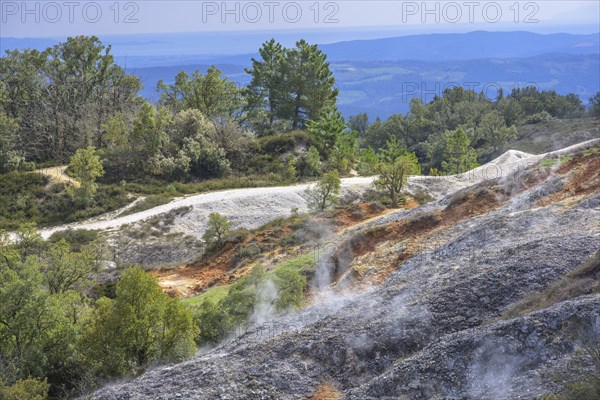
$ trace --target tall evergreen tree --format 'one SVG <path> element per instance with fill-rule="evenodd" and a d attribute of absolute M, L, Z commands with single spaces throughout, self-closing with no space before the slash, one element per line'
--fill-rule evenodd
<path fill-rule="evenodd" d="M 264 43 L 259 52 L 261 59 L 252 59 L 252 68 L 244 70 L 252 76 L 251 82 L 246 88 L 245 92 L 246 96 L 246 110 L 250 119 L 254 122 L 259 131 L 269 130 L 273 128 L 277 118 L 282 116 L 282 108 L 286 94 L 284 88 L 283 65 L 285 61 L 285 51 L 282 45 L 273 39 Z"/>
<path fill-rule="evenodd" d="M 600 92 L 599 90 L 594 96 L 589 99 L 590 104 L 590 108 L 589 111 L 592 116 L 600 117 Z"/>
<path fill-rule="evenodd" d="M 447 132 L 445 136 L 445 150 L 443 156 L 442 167 L 446 173 L 453 174 L 459 174 L 465 172 L 478 166 L 476 152 L 470 145 L 470 141 L 467 135 L 463 129 L 457 129 L 453 131 Z"/>
<path fill-rule="evenodd" d="M 309 121 L 308 124 L 308 131 L 322 144 L 326 151 L 330 152 L 333 148 L 339 135 L 346 129 L 346 124 L 343 116 L 337 109 L 332 108 L 322 110 L 322 111 L 318 119 Z"/>
<path fill-rule="evenodd" d="M 310 45 L 304 40 L 297 42 L 295 48 L 286 49 L 272 39 L 264 44 L 260 50 L 261 60 L 252 59 L 253 67 L 245 71 L 252 75 L 252 81 L 246 90 L 247 100 L 247 111 L 252 122 L 260 127 L 262 131 L 273 129 L 278 121 L 283 128 L 301 129 L 306 127 L 308 121 L 317 119 L 323 110 L 335 106 L 338 93 L 338 89 L 334 87 L 335 80 L 326 60 L 326 55 L 315 45 Z"/>
<path fill-rule="evenodd" d="M 286 76 L 287 86 L 290 90 L 291 97 L 288 99 L 292 102 L 287 108 L 294 128 L 304 128 L 309 120 L 315 120 L 325 108 L 334 107 L 339 92 L 335 86 L 335 79 L 329 67 L 330 64 L 326 61 L 327 57 L 316 45 L 310 45 L 304 40 L 300 40 L 294 49 L 286 50 L 286 63 L 287 71 Z"/>

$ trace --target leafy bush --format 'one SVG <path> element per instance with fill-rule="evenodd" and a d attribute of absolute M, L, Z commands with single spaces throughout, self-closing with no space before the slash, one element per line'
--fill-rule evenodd
<path fill-rule="evenodd" d="M 311 146 L 307 152 L 305 156 L 305 164 L 303 169 L 303 175 L 311 177 L 314 176 L 319 176 L 321 173 L 322 165 L 319 152 L 315 146 Z"/>
<path fill-rule="evenodd" d="M 80 345 L 86 362 L 102 376 L 120 376 L 129 372 L 130 368 L 139 369 L 155 362 L 164 362 L 181 360 L 194 354 L 196 350 L 193 339 L 199 333 L 193 321 L 192 315 L 178 300 L 169 298 L 161 289 L 154 278 L 144 272 L 139 266 L 128 270 L 123 273 L 117 285 L 115 299 L 102 298 L 96 303 L 91 318 L 86 325 Z"/>
<path fill-rule="evenodd" d="M 263 152 L 267 153 L 271 155 L 278 155 L 286 153 L 291 151 L 294 149 L 296 142 L 295 138 L 291 134 L 277 134 L 263 138 L 260 142 L 261 147 Z"/>
<path fill-rule="evenodd" d="M 263 266 L 259 265 L 253 269 L 251 274 L 240 279 L 231 286 L 227 296 L 221 301 L 220 305 L 226 313 L 229 324 L 233 327 L 242 325 L 246 323 L 254 310 L 258 301 L 259 291 L 259 286 L 265 282 L 266 278 L 266 273 Z"/>
<path fill-rule="evenodd" d="M 232 333 L 234 329 L 245 326 L 261 300 L 261 293 L 269 282 L 273 282 L 277 290 L 277 297 L 274 301 L 275 312 L 285 312 L 291 309 L 297 309 L 302 306 L 307 282 L 306 276 L 315 262 L 315 257 L 312 253 L 287 262 L 268 272 L 260 265 L 256 266 L 250 274 L 227 286 L 214 287 L 196 298 L 186 299 L 185 303 L 195 309 L 195 320 L 200 330 L 200 334 L 196 337 L 196 341 L 199 345 L 208 344 L 215 344 Z"/>
<path fill-rule="evenodd" d="M 220 244 L 221 244 L 224 238 L 230 231 L 232 224 L 226 217 L 218 213 L 214 212 L 209 214 L 208 226 L 202 238 L 206 243 L 208 248 L 211 249 Z"/>
<path fill-rule="evenodd" d="M 122 187 L 117 186 L 99 185 L 94 197 L 93 202 L 89 204 L 74 196 L 67 190 L 63 190 L 62 185 L 55 185 L 47 190 L 47 196 L 42 201 L 40 205 L 40 216 L 37 222 L 41 225 L 51 225 L 67 223 L 90 218 L 108 212 L 116 210 L 123 207 L 131 201 Z"/>
<path fill-rule="evenodd" d="M 194 319 L 198 327 L 200 332 L 198 336 L 196 336 L 195 340 L 198 345 L 202 345 L 206 344 L 213 345 L 217 344 L 227 336 L 230 330 L 228 316 L 220 304 L 209 300 L 204 300 L 198 307 Z"/>
<path fill-rule="evenodd" d="M 401 156 L 397 158 L 391 163 L 381 163 L 378 167 L 379 177 L 373 183 L 376 188 L 380 190 L 384 190 L 386 194 L 390 199 L 393 207 L 397 207 L 399 204 L 403 204 L 405 200 L 401 194 L 401 191 L 408 181 L 409 175 L 416 175 L 420 173 L 420 167 L 417 158 L 413 153 Z"/>
<path fill-rule="evenodd" d="M 307 203 L 310 209 L 322 211 L 339 203 L 338 196 L 340 192 L 341 184 L 337 169 L 325 174 L 317 184 L 312 187 L 307 188 L 305 192 L 307 196 Z"/>
<path fill-rule="evenodd" d="M 0 399 L 7 400 L 46 400 L 48 396 L 49 385 L 46 380 L 43 380 L 32 378 L 19 380 L 12 385 L 8 386 L 4 386 L 0 380 Z"/>
<path fill-rule="evenodd" d="M 555 118 L 551 115 L 551 114 L 544 110 L 544 111 L 530 115 L 525 118 L 525 124 L 535 124 L 543 122 L 547 122 Z"/>
<path fill-rule="evenodd" d="M 301 273 L 301 271 L 292 264 L 283 266 L 275 271 L 275 281 L 279 294 L 275 304 L 277 311 L 281 312 L 291 308 L 298 309 L 302 306 L 304 299 L 304 291 L 307 284 L 306 276 Z"/>
<path fill-rule="evenodd" d="M 48 241 L 51 243 L 56 243 L 65 240 L 71 247 L 71 251 L 80 251 L 82 247 L 92 242 L 98 238 L 99 232 L 95 230 L 80 230 L 69 229 L 61 231 L 55 232 L 49 237 Z"/>
<path fill-rule="evenodd" d="M 425 192 L 419 192 L 414 194 L 414 199 L 421 205 L 428 203 L 434 200 L 434 198 L 429 194 Z"/>
<path fill-rule="evenodd" d="M 47 179 L 40 174 L 30 173 L 19 173 L 15 172 L 4 175 L 0 175 L 0 229 L 12 230 L 17 228 L 21 224 L 28 221 L 36 221 L 39 217 L 40 212 L 38 204 L 39 202 L 38 198 L 42 196 Z"/>
<path fill-rule="evenodd" d="M 47 186 L 48 180 L 43 176 L 36 173 L 28 173 L 14 172 L 0 176 L 0 229 L 13 230 L 25 223 L 31 222 L 41 225 L 52 225 L 72 222 L 94 216 L 123 207 L 129 202 L 128 196 L 122 187 L 115 186 L 99 185 L 94 201 L 89 204 L 73 195 L 73 192 L 61 184 Z"/>

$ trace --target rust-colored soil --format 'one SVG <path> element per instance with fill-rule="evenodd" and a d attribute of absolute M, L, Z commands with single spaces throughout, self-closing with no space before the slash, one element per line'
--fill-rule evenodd
<path fill-rule="evenodd" d="M 268 227 L 258 231 L 251 231 L 243 240 L 227 242 L 216 252 L 193 263 L 159 270 L 153 272 L 163 290 L 175 297 L 184 297 L 199 293 L 215 285 L 227 284 L 249 273 L 254 265 L 259 262 L 267 267 L 281 263 L 299 254 L 298 245 L 286 246 L 282 243 L 282 238 L 293 236 L 294 228 L 290 223 Z M 316 222 L 335 226 L 338 230 L 353 226 L 389 211 L 369 203 L 358 203 L 338 210 L 333 218 L 318 217 Z M 311 236 L 311 232 L 306 232 L 304 240 L 313 240 L 319 238 Z M 407 201 L 407 205 L 415 206 Z"/>
<path fill-rule="evenodd" d="M 364 285 L 379 284 L 411 257 L 425 250 L 423 244 L 439 243 L 445 230 L 462 220 L 487 213 L 500 207 L 509 197 L 503 188 L 499 186 L 492 188 L 479 188 L 457 194 L 447 207 L 440 212 L 407 219 L 375 228 L 353 238 L 350 244 L 350 248 L 355 258 L 368 257 L 379 246 L 392 245 L 401 242 L 403 251 L 385 260 L 366 260 L 365 264 L 372 270 L 363 281 Z M 559 174 L 569 174 L 567 183 L 561 191 L 541 199 L 538 205 L 543 206 L 571 199 L 577 200 L 583 196 L 600 190 L 600 154 L 596 153 L 590 156 L 578 156 L 554 169 L 550 168 L 539 168 L 531 170 L 521 176 L 515 178 L 515 186 L 512 188 L 517 194 L 530 189 L 546 181 L 552 173 Z M 359 277 L 365 272 L 358 267 Z"/>
<path fill-rule="evenodd" d="M 561 165 L 555 172 L 559 174 L 569 174 L 565 187 L 560 191 L 542 199 L 537 203 L 541 206 L 546 206 L 553 203 L 568 200 L 571 198 L 591 194 L 600 190 L 600 154 L 597 153 L 587 157 L 583 156 L 579 156 Z"/>
<path fill-rule="evenodd" d="M 355 234 L 339 251 L 343 252 L 350 251 L 353 259 L 368 257 L 379 247 L 388 244 L 402 243 L 402 251 L 376 264 L 366 259 L 363 268 L 371 270 L 367 278 L 362 279 L 364 271 L 358 266 L 355 271 L 364 284 L 377 284 L 383 281 L 407 259 L 424 251 L 424 244 L 439 243 L 446 229 L 463 220 L 487 213 L 500 207 L 509 197 L 500 185 L 492 188 L 480 187 L 458 193 L 445 209 L 364 230 Z M 293 235 L 295 228 L 288 223 L 251 232 L 243 239 L 225 244 L 218 252 L 194 263 L 170 269 L 160 270 L 154 273 L 163 289 L 174 296 L 187 296 L 201 292 L 214 285 L 226 284 L 250 272 L 253 266 L 259 262 L 268 267 L 291 258 L 288 253 L 295 254 L 290 247 L 282 244 L 282 238 Z M 531 170 L 516 179 L 513 187 L 508 189 L 518 193 L 534 187 L 545 181 L 552 173 L 569 174 L 567 184 L 561 191 L 540 200 L 538 204 L 542 206 L 599 191 L 600 185 L 600 153 L 586 157 L 578 156 L 554 169 L 544 168 Z M 391 211 L 369 203 L 360 203 L 351 205 L 326 216 L 317 217 L 313 222 L 317 224 L 329 224 L 339 233 L 356 228 Z M 419 206 L 415 199 L 409 198 L 403 208 L 409 209 Z M 248 248 L 259 249 L 256 254 L 245 254 Z M 319 239 L 310 235 L 310 231 L 303 240 Z"/>
<path fill-rule="evenodd" d="M 381 283 L 394 271 L 400 267 L 404 261 L 425 250 L 423 245 L 427 243 L 431 244 L 439 241 L 438 237 L 444 230 L 462 220 L 487 213 L 496 209 L 500 206 L 505 196 L 502 188 L 489 189 L 480 187 L 480 189 L 459 194 L 443 211 L 419 215 L 400 221 L 391 223 L 368 230 L 362 234 L 355 235 L 350 242 L 350 249 L 355 259 L 372 253 L 378 247 L 388 243 L 392 244 L 402 243 L 403 251 L 393 257 L 386 258 L 383 262 L 367 263 L 376 266 L 367 277 L 363 279 L 363 284 L 368 285 Z M 360 277 L 364 272 L 357 268 L 357 272 Z"/>
<path fill-rule="evenodd" d="M 338 390 L 331 383 L 327 382 L 322 382 L 324 383 L 319 384 L 312 395 L 307 398 L 307 400 L 337 400 L 342 398 L 343 394 Z"/>

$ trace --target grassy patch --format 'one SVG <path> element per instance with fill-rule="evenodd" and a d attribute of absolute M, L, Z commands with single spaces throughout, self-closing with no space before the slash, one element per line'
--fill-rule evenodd
<path fill-rule="evenodd" d="M 296 258 L 283 263 L 267 272 L 267 276 L 273 276 L 280 272 L 291 269 L 296 269 L 300 272 L 306 273 L 310 272 L 316 261 L 316 254 L 313 253 L 315 252 L 311 252 Z"/>
<path fill-rule="evenodd" d="M 556 165 L 558 164 L 562 164 L 570 161 L 574 158 L 572 156 L 564 155 L 566 156 L 562 156 L 554 158 L 546 158 L 541 161 L 539 165 L 540 167 L 545 168 L 551 167 Z"/>
<path fill-rule="evenodd" d="M 429 193 L 423 192 L 417 192 L 419 193 L 415 193 L 413 197 L 420 205 L 423 205 L 430 202 L 434 200 L 434 199 Z"/>
<path fill-rule="evenodd" d="M 131 207 L 125 210 L 119 214 L 119 218 L 120 217 L 133 214 L 147 210 L 161 205 L 169 203 L 173 198 L 172 194 L 164 193 L 160 193 L 162 194 L 150 195 L 148 196 Z"/>
<path fill-rule="evenodd" d="M 191 297 L 180 300 L 187 306 L 194 307 L 199 305 L 206 300 L 210 301 L 216 304 L 226 297 L 229 292 L 230 285 L 222 285 L 218 286 L 215 286 L 196 296 Z"/>
<path fill-rule="evenodd" d="M 589 157 L 596 154 L 600 153 L 600 147 L 595 147 L 587 150 L 583 152 L 584 157 Z"/>
<path fill-rule="evenodd" d="M 316 255 L 312 252 L 286 262 L 285 262 L 266 272 L 267 278 L 273 278 L 279 273 L 285 272 L 286 270 L 295 269 L 304 274 L 310 273 L 311 270 L 315 263 Z M 198 295 L 180 300 L 185 304 L 192 307 L 200 305 L 203 301 L 208 300 L 217 303 L 227 296 L 230 288 L 234 284 L 230 284 L 224 285 L 215 286 Z"/>
<path fill-rule="evenodd" d="M 23 224 L 32 222 L 40 226 L 49 226 L 67 223 L 85 219 L 118 209 L 126 205 L 130 200 L 122 188 L 112 185 L 99 185 L 92 205 L 84 205 L 77 196 L 77 194 L 66 190 L 63 184 L 48 185 L 48 179 L 40 174 L 16 172 L 7 174 L 0 175 L 0 229 L 7 230 L 14 230 Z"/>
<path fill-rule="evenodd" d="M 591 293 L 600 293 L 600 251 L 598 251 L 577 268 L 567 274 L 561 279 L 553 283 L 544 291 L 532 294 L 515 304 L 507 311 L 503 317 L 505 319 L 521 316 L 579 296 Z"/>
<path fill-rule="evenodd" d="M 143 195 L 168 195 L 175 197 L 212 191 L 242 188 L 267 187 L 294 183 L 294 182 L 278 179 L 270 179 L 269 177 L 256 175 L 248 176 L 234 176 L 197 182 L 174 182 L 170 183 L 159 180 L 146 180 L 138 182 L 124 182 L 119 185 L 129 192 L 134 194 Z"/>

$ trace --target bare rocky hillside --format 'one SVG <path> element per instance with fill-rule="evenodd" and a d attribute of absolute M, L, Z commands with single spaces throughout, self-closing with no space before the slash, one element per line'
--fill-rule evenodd
<path fill-rule="evenodd" d="M 329 285 L 320 286 L 322 296 L 297 314 L 260 325 L 214 349 L 206 350 L 190 361 L 153 370 L 129 382 L 116 384 L 95 392 L 94 399 L 534 399 L 561 390 L 565 383 L 581 380 L 582 372 L 596 367 L 581 355 L 586 338 L 600 339 L 600 141 L 597 140 L 540 157 L 514 151 L 504 155 L 507 160 L 489 165 L 485 177 L 481 169 L 461 177 L 412 180 L 408 190 L 427 190 L 439 200 L 411 210 L 391 212 L 339 233 L 330 256 L 317 265 L 330 279 Z M 502 167 L 491 177 L 489 166 Z"/>

